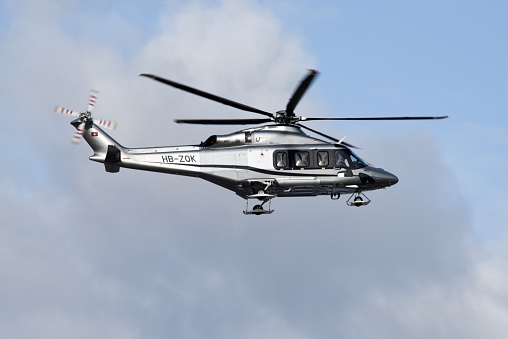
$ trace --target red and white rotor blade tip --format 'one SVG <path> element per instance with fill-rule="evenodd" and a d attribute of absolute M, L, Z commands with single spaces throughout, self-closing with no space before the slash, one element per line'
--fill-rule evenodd
<path fill-rule="evenodd" d="M 85 127 L 85 123 L 83 122 L 78 125 L 77 130 L 72 140 L 72 143 L 78 145 L 80 142 L 84 132 Z"/>
<path fill-rule="evenodd" d="M 55 108 L 55 112 L 59 114 L 71 116 L 78 117 L 80 116 L 80 113 L 69 109 L 63 108 L 65 107 L 56 106 Z"/>
<path fill-rule="evenodd" d="M 107 128 L 111 130 L 115 130 L 117 126 L 117 122 L 116 121 L 97 119 L 98 118 L 94 119 L 94 123 L 102 127 L 103 127 Z"/>
<path fill-rule="evenodd" d="M 92 111 L 95 105 L 99 92 L 96 90 L 91 90 L 90 93 L 88 107 L 87 111 L 90 112 Z"/>

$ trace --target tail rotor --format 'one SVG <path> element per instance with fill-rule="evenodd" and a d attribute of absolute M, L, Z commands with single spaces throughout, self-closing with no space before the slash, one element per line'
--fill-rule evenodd
<path fill-rule="evenodd" d="M 100 119 L 93 120 L 91 113 L 95 106 L 96 102 L 99 92 L 95 90 L 91 90 L 88 104 L 87 111 L 82 113 L 59 106 L 55 106 L 55 113 L 74 117 L 78 118 L 73 123 L 77 122 L 80 124 L 75 124 L 77 130 L 72 140 L 72 144 L 79 144 L 86 129 L 87 125 L 91 126 L 90 125 L 95 122 L 99 126 L 112 130 L 116 129 L 117 125 L 116 121 Z"/>

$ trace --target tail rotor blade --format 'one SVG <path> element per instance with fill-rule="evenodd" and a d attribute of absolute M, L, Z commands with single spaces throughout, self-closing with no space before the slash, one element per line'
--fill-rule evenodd
<path fill-rule="evenodd" d="M 90 112 L 92 111 L 95 105 L 99 92 L 96 90 L 91 90 L 89 98 L 88 108 L 87 111 Z"/>
<path fill-rule="evenodd" d="M 55 112 L 59 114 L 71 116 L 78 117 L 80 116 L 80 113 L 60 106 L 56 106 L 55 108 Z"/>
<path fill-rule="evenodd" d="M 97 119 L 96 117 L 94 120 L 95 124 L 99 125 L 99 126 L 107 128 L 111 130 L 115 130 L 117 126 L 117 122 L 116 121 Z"/>
<path fill-rule="evenodd" d="M 77 130 L 72 140 L 72 143 L 76 145 L 77 145 L 80 143 L 84 130 L 85 126 L 85 122 L 83 122 L 78 125 Z"/>

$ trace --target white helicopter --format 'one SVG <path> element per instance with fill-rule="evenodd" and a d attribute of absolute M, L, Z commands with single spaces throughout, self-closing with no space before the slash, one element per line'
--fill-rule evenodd
<path fill-rule="evenodd" d="M 198 145 L 137 148 L 123 147 L 101 128 L 115 129 L 117 124 L 113 121 L 93 118 L 91 114 L 99 92 L 91 90 L 87 112 L 81 113 L 57 106 L 55 112 L 76 117 L 71 123 L 77 130 L 72 142 L 78 144 L 83 137 L 95 153 L 89 159 L 104 164 L 107 172 L 116 173 L 123 167 L 132 169 L 198 177 L 230 190 L 246 200 L 245 214 L 272 214 L 271 200 L 276 197 L 314 196 L 327 195 L 336 201 L 343 194 L 351 195 L 346 202 L 349 206 L 363 206 L 371 202 L 363 192 L 389 187 L 397 183 L 399 178 L 385 170 L 368 165 L 349 148 L 357 148 L 348 143 L 302 125 L 301 121 L 324 120 L 395 120 L 444 119 L 448 116 L 421 117 L 313 118 L 295 115 L 295 108 L 317 74 L 316 70 L 309 70 L 308 74 L 296 89 L 284 110 L 271 113 L 233 101 L 150 74 L 140 75 L 229 106 L 266 116 L 258 119 L 209 119 L 175 120 L 176 123 L 219 125 L 271 124 L 247 129 L 224 135 L 213 135 Z M 323 141 L 305 134 L 303 128 L 334 142 Z M 258 202 L 250 210 L 248 201 L 252 199 Z M 268 202 L 268 210 L 262 207 Z"/>

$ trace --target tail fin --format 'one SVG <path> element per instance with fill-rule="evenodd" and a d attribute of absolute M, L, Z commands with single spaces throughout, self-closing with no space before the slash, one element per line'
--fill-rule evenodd
<path fill-rule="evenodd" d="M 94 154 L 90 158 L 90 160 L 102 163 L 105 163 L 107 172 L 118 172 L 119 168 L 118 164 L 121 160 L 121 153 L 124 147 L 117 142 L 97 125 L 91 122 L 86 124 L 83 133 L 83 137 L 93 150 Z M 80 121 L 77 119 L 70 123 L 75 127 L 78 128 Z"/>

